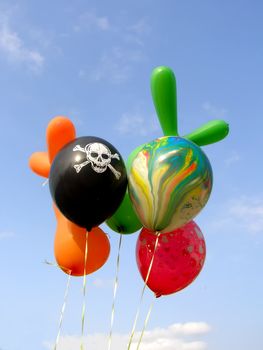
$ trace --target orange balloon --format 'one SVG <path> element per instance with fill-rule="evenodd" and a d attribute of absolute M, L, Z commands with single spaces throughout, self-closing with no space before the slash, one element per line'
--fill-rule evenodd
<path fill-rule="evenodd" d="M 65 218 L 61 212 L 54 206 L 55 213 L 57 220 L 57 226 L 54 245 L 54 250 L 56 261 L 63 271 L 75 276 L 83 276 L 84 271 L 86 240 L 86 229 L 78 226 Z M 29 160 L 29 165 L 32 171 L 41 176 L 48 178 L 52 161 L 63 146 L 76 138 L 75 128 L 73 123 L 68 118 L 61 116 L 57 116 L 50 121 L 46 130 L 47 152 L 37 152 L 32 154 Z M 86 273 L 89 274 L 97 270 L 105 264 L 109 256 L 110 250 L 110 245 L 108 237 L 98 226 L 88 233 L 88 251 L 86 267 Z"/>
<path fill-rule="evenodd" d="M 49 177 L 50 165 L 50 164 L 47 152 L 34 152 L 29 159 L 29 166 L 34 173 L 43 177 L 47 178 Z"/>
<path fill-rule="evenodd" d="M 71 120 L 66 117 L 62 116 L 57 116 L 50 121 L 47 127 L 46 132 L 46 139 L 48 151 L 48 155 L 50 163 L 51 164 L 57 153 L 68 143 L 76 138 L 76 134 L 74 125 Z"/>
<path fill-rule="evenodd" d="M 85 253 L 86 243 L 86 229 L 76 225 L 64 217 L 56 207 L 55 212 L 57 219 L 57 227 L 54 244 L 54 252 L 57 263 L 64 272 L 76 276 L 83 276 L 84 274 Z M 86 275 L 94 272 L 103 266 L 109 257 L 110 249 L 110 244 L 107 235 L 98 227 L 91 230 L 88 234 L 88 251 L 86 265 Z"/>

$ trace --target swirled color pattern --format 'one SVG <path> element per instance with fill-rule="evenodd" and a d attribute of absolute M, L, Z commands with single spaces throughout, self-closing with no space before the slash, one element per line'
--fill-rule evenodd
<path fill-rule="evenodd" d="M 143 225 L 150 230 L 162 232 L 162 233 L 170 231 L 182 226 L 192 219 L 200 212 L 207 202 L 212 188 L 212 171 L 210 163 L 203 151 L 196 145 L 192 142 L 180 137 L 169 136 L 159 138 L 145 145 L 138 153 L 132 162 L 129 174 L 129 193 L 135 210 Z"/>

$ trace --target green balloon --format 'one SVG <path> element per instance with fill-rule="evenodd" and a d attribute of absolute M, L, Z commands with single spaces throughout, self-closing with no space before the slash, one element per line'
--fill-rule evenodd
<path fill-rule="evenodd" d="M 225 121 L 221 120 L 212 120 L 189 134 L 183 137 L 195 143 L 200 146 L 202 146 L 210 144 L 217 142 L 221 140 L 227 136 L 229 132 L 229 126 Z"/>
<path fill-rule="evenodd" d="M 135 232 L 139 230 L 142 226 L 142 225 L 134 211 L 132 205 L 129 195 L 127 191 L 121 204 L 117 210 L 111 218 L 106 221 L 106 224 L 114 231 L 118 233 L 125 234 L 130 234 Z"/>
<path fill-rule="evenodd" d="M 123 200 L 116 212 L 107 220 L 106 219 L 106 224 L 114 231 L 118 233 L 125 234 L 130 234 L 135 232 L 141 229 L 142 225 L 135 212 L 132 205 L 129 195 L 128 190 L 127 190 Z M 128 173 L 129 173 L 133 160 L 136 156 L 139 151 L 144 147 L 144 144 L 139 146 L 131 152 L 126 162 L 126 168 Z"/>
<path fill-rule="evenodd" d="M 152 73 L 151 80 L 151 88 L 152 96 L 155 107 L 163 132 L 164 136 L 178 136 L 177 125 L 177 106 L 176 85 L 176 81 L 175 76 L 173 72 L 169 67 L 161 66 L 154 69 Z"/>
<path fill-rule="evenodd" d="M 139 230 L 142 226 L 142 225 L 135 212 L 132 205 L 129 195 L 128 189 L 123 200 L 118 209 L 105 223 L 114 231 L 123 234 L 130 234 L 135 232 Z M 137 154 L 144 146 L 144 144 L 139 146 L 131 152 L 126 162 L 126 166 L 127 172 L 129 172 L 132 164 L 133 160 Z"/>

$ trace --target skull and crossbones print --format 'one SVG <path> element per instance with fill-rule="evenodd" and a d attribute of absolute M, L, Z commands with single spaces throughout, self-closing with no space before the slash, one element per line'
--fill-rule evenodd
<path fill-rule="evenodd" d="M 87 161 L 83 162 L 84 163 L 73 165 L 78 174 L 85 165 L 90 164 L 93 170 L 98 173 L 103 173 L 109 168 L 118 180 L 121 176 L 121 173 L 114 168 L 111 164 L 111 159 L 116 159 L 120 160 L 118 153 L 112 154 L 109 148 L 103 144 L 98 142 L 87 144 L 84 148 L 77 144 L 73 149 L 73 151 L 78 151 L 86 153 Z"/>

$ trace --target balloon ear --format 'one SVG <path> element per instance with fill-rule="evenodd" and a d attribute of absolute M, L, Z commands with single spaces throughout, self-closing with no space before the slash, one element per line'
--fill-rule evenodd
<path fill-rule="evenodd" d="M 29 159 L 29 166 L 34 173 L 43 177 L 47 178 L 49 177 L 50 165 L 50 164 L 47 152 L 36 152 L 32 154 Z"/>
<path fill-rule="evenodd" d="M 189 134 L 188 134 L 183 137 L 195 143 L 200 146 L 203 146 L 211 144 L 219 141 L 223 139 L 228 135 L 229 131 L 229 125 L 223 120 L 212 120 L 198 128 Z"/>
<path fill-rule="evenodd" d="M 178 136 L 177 125 L 177 106 L 176 85 L 176 81 L 175 76 L 172 70 L 169 67 L 161 66 L 154 69 L 151 76 L 151 88 L 152 96 L 155 107 L 160 123 L 162 129 L 165 136 Z"/>
<path fill-rule="evenodd" d="M 46 139 L 48 151 L 48 155 L 50 163 L 51 163 L 58 152 L 68 143 L 76 138 L 76 134 L 74 124 L 67 118 L 62 116 L 58 116 L 53 118 L 48 125 L 46 132 Z"/>

